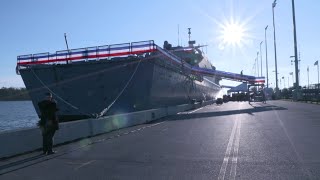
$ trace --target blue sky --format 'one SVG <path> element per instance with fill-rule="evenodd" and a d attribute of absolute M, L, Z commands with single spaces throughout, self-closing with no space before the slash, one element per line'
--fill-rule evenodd
<path fill-rule="evenodd" d="M 272 26 L 272 0 L 224 0 L 164 0 L 160 1 L 138 0 L 134 1 L 124 0 L 111 1 L 101 0 L 82 1 L 70 0 L 66 1 L 60 0 L 51 1 L 37 0 L 20 1 L 16 0 L 0 1 L 0 51 L 1 55 L 0 68 L 0 87 L 24 87 L 21 77 L 15 74 L 16 58 L 19 55 L 54 51 L 66 49 L 63 34 L 67 33 L 70 48 L 76 48 L 129 42 L 145 40 L 154 40 L 158 45 L 162 45 L 165 39 L 174 45 L 178 43 L 177 29 L 178 23 L 180 28 L 180 40 L 184 46 L 188 42 L 187 28 L 192 27 L 192 39 L 196 40 L 198 44 L 209 44 L 206 49 L 208 57 L 212 63 L 217 69 L 239 73 L 242 69 L 245 74 L 252 74 L 252 70 L 260 42 L 264 40 L 264 27 L 269 24 L 267 34 L 269 71 L 269 80 L 273 87 L 275 83 L 274 62 L 273 31 Z M 318 8 L 320 4 L 320 0 L 296 1 L 296 15 L 298 46 L 301 56 L 301 85 L 307 85 L 307 66 L 310 66 L 310 82 L 317 83 L 317 71 L 314 62 L 320 58 L 319 52 L 320 48 L 318 40 L 320 29 L 319 19 L 320 15 Z M 275 9 L 275 15 L 277 42 L 278 66 L 279 77 L 285 76 L 286 87 L 288 75 L 290 79 L 291 84 L 293 79 L 288 74 L 294 71 L 294 67 L 291 63 L 289 57 L 294 55 L 292 21 L 291 0 L 279 0 Z M 222 26 L 232 21 L 243 25 L 244 34 L 240 45 L 229 45 L 221 43 L 222 31 Z M 265 44 L 262 48 L 263 62 L 263 75 L 265 75 Z M 228 85 L 238 84 L 230 81 L 222 81 L 221 84 Z"/>

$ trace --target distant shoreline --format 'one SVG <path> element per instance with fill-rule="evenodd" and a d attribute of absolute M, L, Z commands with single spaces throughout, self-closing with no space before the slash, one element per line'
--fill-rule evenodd
<path fill-rule="evenodd" d="M 30 101 L 31 99 L 26 88 L 15 88 L 11 87 L 7 88 L 8 87 L 2 87 L 0 90 L 0 101 Z"/>
<path fill-rule="evenodd" d="M 0 100 L 0 102 L 5 102 L 18 101 L 33 101 L 31 100 Z"/>

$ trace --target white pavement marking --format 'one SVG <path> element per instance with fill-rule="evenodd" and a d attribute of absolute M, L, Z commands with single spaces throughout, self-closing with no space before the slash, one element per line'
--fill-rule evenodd
<path fill-rule="evenodd" d="M 199 108 L 195 110 L 189 112 L 186 114 L 190 114 L 202 109 L 204 108 L 202 107 L 200 108 Z"/>
<path fill-rule="evenodd" d="M 231 168 L 230 175 L 230 179 L 234 180 L 236 176 L 236 172 L 237 166 L 238 155 L 240 140 L 241 123 L 241 118 L 238 123 L 236 138 L 233 151 L 233 155 Z"/>
<path fill-rule="evenodd" d="M 147 126 L 145 127 L 150 127 L 158 125 L 163 123 L 165 122 L 158 122 L 160 123 L 153 124 L 149 126 Z"/>
<path fill-rule="evenodd" d="M 222 165 L 221 164 L 221 168 L 219 173 L 218 180 L 223 180 L 225 176 L 226 171 L 229 159 L 231 150 L 232 148 L 233 143 L 236 129 L 237 129 L 238 121 L 236 120 L 233 127 L 229 140 L 225 154 Z"/>
<path fill-rule="evenodd" d="M 167 128 L 166 128 L 160 131 L 165 131 L 169 129 Z"/>
<path fill-rule="evenodd" d="M 84 163 L 81 165 L 75 168 L 74 170 L 78 170 L 83 167 L 88 165 L 96 161 L 97 160 L 91 160 L 91 161 Z"/>
<path fill-rule="evenodd" d="M 218 180 L 224 180 L 228 164 L 231 153 L 232 147 L 233 145 L 233 155 L 231 165 L 230 175 L 230 179 L 235 179 L 236 175 L 237 162 L 238 158 L 238 153 L 240 141 L 240 135 L 241 123 L 241 119 L 239 119 L 239 114 L 235 116 L 235 121 L 229 140 L 225 154 L 222 165 L 221 166 L 218 178 Z M 240 110 L 240 106 L 239 105 L 238 110 Z"/>

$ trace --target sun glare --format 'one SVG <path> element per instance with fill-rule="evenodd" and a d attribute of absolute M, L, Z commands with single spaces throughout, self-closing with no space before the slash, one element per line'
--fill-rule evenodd
<path fill-rule="evenodd" d="M 244 31 L 243 27 L 240 25 L 236 23 L 228 23 L 224 25 L 223 24 L 222 31 L 222 35 L 223 43 L 234 45 L 239 45 L 240 47 L 242 40 L 243 42 Z"/>

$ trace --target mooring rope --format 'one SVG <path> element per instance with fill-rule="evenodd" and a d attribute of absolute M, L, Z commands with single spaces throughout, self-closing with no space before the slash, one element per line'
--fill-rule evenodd
<path fill-rule="evenodd" d="M 79 108 L 73 105 L 65 100 L 60 96 L 50 89 L 38 76 L 34 71 L 32 67 L 31 70 L 40 83 L 51 93 L 60 100 L 64 103 L 68 105 L 74 109 L 78 112 L 82 114 L 86 115 L 90 117 L 94 117 L 94 115 L 82 112 Z"/>
<path fill-rule="evenodd" d="M 139 62 L 136 67 L 130 78 L 127 82 L 126 84 L 114 100 L 115 101 L 111 101 L 113 102 L 109 104 L 108 107 L 107 107 L 100 112 L 98 116 L 98 118 L 104 116 L 113 105 L 115 103 L 125 90 L 133 78 L 142 60 L 140 58 Z"/>

